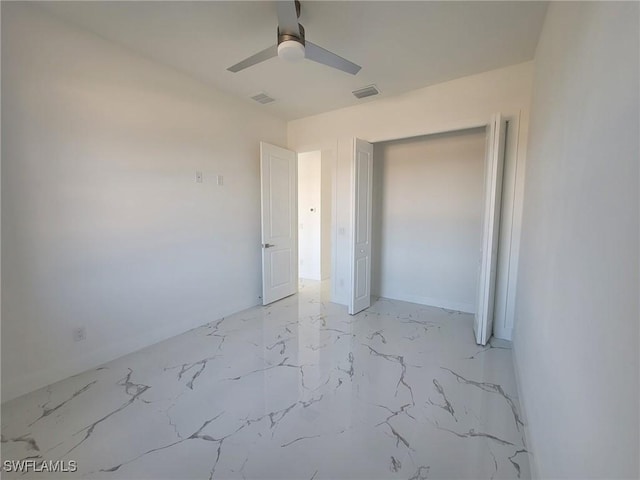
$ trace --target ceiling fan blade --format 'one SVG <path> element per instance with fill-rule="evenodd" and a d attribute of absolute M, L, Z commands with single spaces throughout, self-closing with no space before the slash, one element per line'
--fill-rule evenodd
<path fill-rule="evenodd" d="M 357 74 L 360 71 L 361 67 L 356 64 L 345 59 L 319 46 L 308 41 L 305 41 L 305 58 L 337 69 L 353 75 Z"/>
<path fill-rule="evenodd" d="M 276 1 L 277 10 L 279 34 L 289 34 L 300 38 L 300 31 L 298 23 L 298 15 L 295 0 L 288 0 L 284 1 Z"/>
<path fill-rule="evenodd" d="M 274 57 L 278 56 L 277 45 L 273 45 L 257 53 L 234 65 L 226 69 L 229 71 L 235 73 L 254 65 Z"/>

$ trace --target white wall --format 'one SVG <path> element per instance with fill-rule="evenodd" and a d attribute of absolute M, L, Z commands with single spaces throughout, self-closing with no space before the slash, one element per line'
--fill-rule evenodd
<path fill-rule="evenodd" d="M 485 128 L 471 130 L 419 137 L 405 140 L 378 143 L 374 145 L 374 158 L 372 282 L 372 294 L 384 297 L 474 313 L 477 290 L 478 269 L 481 247 L 481 222 L 484 175 Z"/>
<path fill-rule="evenodd" d="M 256 304 L 260 293 L 260 226 L 259 140 L 283 145 L 286 140 L 286 125 L 262 112 L 266 109 L 229 98 L 215 89 L 76 28 L 59 22 L 30 4 L 2 3 L 2 321 L 2 397 L 6 400 L 189 329 Z M 87 327 L 87 340 L 73 343 L 71 331 L 78 326 Z M 203 171 L 204 183 L 194 183 L 195 170 Z M 218 188 L 213 178 L 224 174 L 224 186 Z"/>
<path fill-rule="evenodd" d="M 518 254 L 521 204 L 533 64 L 528 62 L 419 89 L 400 96 L 383 98 L 360 105 L 288 122 L 288 146 L 297 151 L 321 150 L 335 154 L 333 241 L 332 301 L 344 304 L 348 303 L 350 212 L 351 157 L 353 149 L 352 138 L 358 137 L 371 142 L 377 142 L 476 127 L 487 124 L 494 113 L 501 112 L 510 120 L 503 190 L 507 207 L 500 218 L 506 235 L 501 235 L 498 276 L 509 280 L 508 287 L 498 288 L 497 297 L 502 304 L 497 306 L 494 333 L 501 338 L 510 338 Z"/>
<path fill-rule="evenodd" d="M 639 52 L 639 3 L 570 2 L 550 4 L 535 59 L 535 76 L 527 168 L 514 349 L 521 388 L 521 398 L 527 413 L 533 464 L 540 478 L 639 478 L 639 422 L 639 200 Z"/>
<path fill-rule="evenodd" d="M 298 215 L 299 231 L 298 235 L 299 277 L 304 279 L 321 280 L 321 245 L 322 221 L 321 184 L 322 167 L 320 151 L 298 153 Z"/>

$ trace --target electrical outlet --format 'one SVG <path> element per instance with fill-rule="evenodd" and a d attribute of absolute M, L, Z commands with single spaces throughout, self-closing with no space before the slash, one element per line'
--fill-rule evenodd
<path fill-rule="evenodd" d="M 76 342 L 84 341 L 86 338 L 86 327 L 78 327 L 73 329 L 73 340 Z"/>
<path fill-rule="evenodd" d="M 195 179 L 196 183 L 203 183 L 203 176 L 202 171 L 196 171 L 195 174 Z"/>

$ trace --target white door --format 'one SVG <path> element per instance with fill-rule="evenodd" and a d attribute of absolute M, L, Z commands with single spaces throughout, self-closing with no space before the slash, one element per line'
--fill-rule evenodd
<path fill-rule="evenodd" d="M 372 220 L 372 185 L 373 163 L 373 145 L 360 139 L 354 139 L 354 144 L 352 164 L 352 203 L 351 272 L 351 292 L 348 312 L 353 315 L 369 307 L 371 291 L 371 242 Z"/>
<path fill-rule="evenodd" d="M 276 146 L 261 142 L 260 147 L 261 169 L 262 252 L 263 282 L 263 306 L 297 292 L 297 178 L 297 153 Z"/>
<path fill-rule="evenodd" d="M 478 290 L 476 304 L 476 312 L 474 322 L 474 329 L 477 344 L 485 345 L 491 336 L 493 320 L 496 271 L 502 184 L 506 123 L 500 114 L 495 114 L 487 128 L 487 144 L 485 162 L 485 175 L 483 214 L 482 255 L 479 269 Z"/>

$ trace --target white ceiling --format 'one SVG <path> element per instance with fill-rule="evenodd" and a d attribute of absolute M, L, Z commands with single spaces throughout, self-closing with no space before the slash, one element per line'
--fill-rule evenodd
<path fill-rule="evenodd" d="M 275 98 L 276 102 L 260 107 L 285 119 L 295 119 L 367 101 L 355 99 L 350 91 L 374 83 L 383 93 L 375 98 L 397 95 L 407 91 L 456 78 L 530 60 L 533 56 L 546 11 L 546 2 L 499 1 L 495 2 L 401 2 L 397 1 L 323 2 L 303 0 L 300 21 L 304 26 L 309 40 L 362 66 L 362 71 L 353 76 L 310 61 L 294 64 L 275 58 L 237 73 L 228 72 L 226 68 L 276 42 L 277 17 L 274 2 L 147 2 L 44 2 L 41 6 L 56 15 L 165 64 L 169 65 L 244 99 L 263 91 Z"/>

